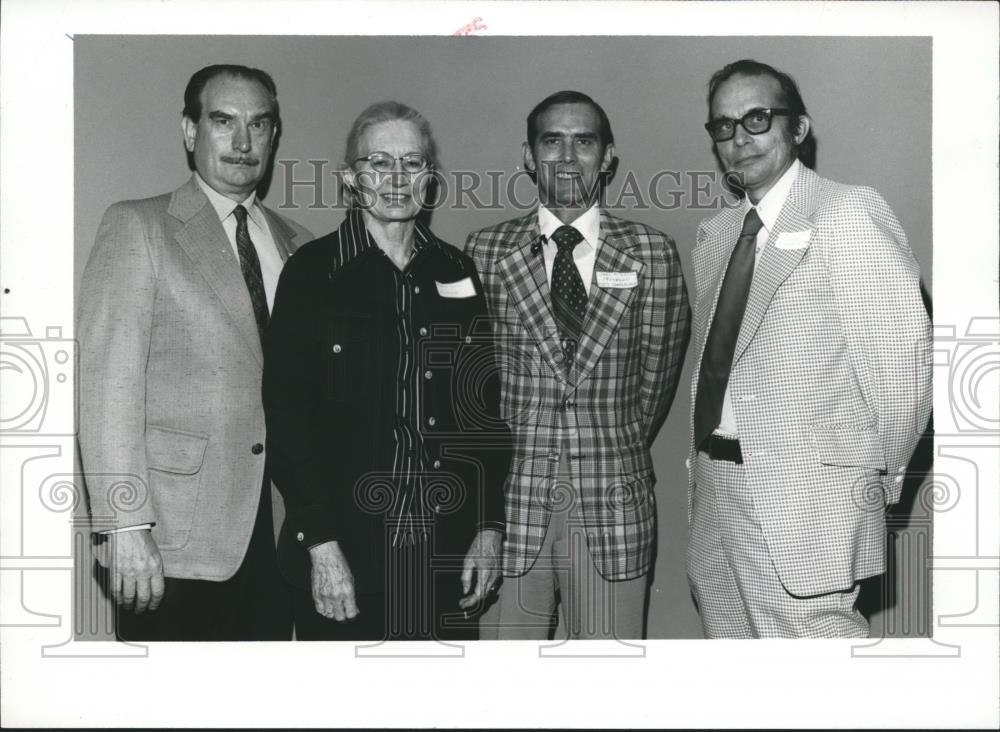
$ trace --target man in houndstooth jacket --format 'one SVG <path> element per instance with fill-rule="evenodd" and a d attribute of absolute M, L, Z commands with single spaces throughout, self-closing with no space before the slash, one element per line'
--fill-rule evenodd
<path fill-rule="evenodd" d="M 656 230 L 611 216 L 596 205 L 603 178 L 614 162 L 613 137 L 607 115 L 592 99 L 578 92 L 559 92 L 540 102 L 529 115 L 523 152 L 525 168 L 536 176 L 540 205 L 532 214 L 471 234 L 466 248 L 480 272 L 496 336 L 502 387 L 501 410 L 513 433 L 514 450 L 511 473 L 505 485 L 507 526 L 503 557 L 504 580 L 496 608 L 481 623 L 481 638 L 547 639 L 556 613 L 556 591 L 561 599 L 563 623 L 570 638 L 640 638 L 655 525 L 654 477 L 649 447 L 673 400 L 689 335 L 690 315 L 686 290 L 673 240 Z"/>
<path fill-rule="evenodd" d="M 868 623 L 855 607 L 860 580 L 885 571 L 885 507 L 898 501 L 906 465 L 929 416 L 931 401 L 930 325 L 920 293 L 919 271 L 900 224 L 882 197 L 871 188 L 841 185 L 820 177 L 797 160 L 810 132 L 810 121 L 793 79 L 769 66 L 744 59 L 715 73 L 709 85 L 709 131 L 721 166 L 745 195 L 742 203 L 701 222 L 693 257 L 696 285 L 692 431 L 688 574 L 707 637 L 867 637 Z"/>

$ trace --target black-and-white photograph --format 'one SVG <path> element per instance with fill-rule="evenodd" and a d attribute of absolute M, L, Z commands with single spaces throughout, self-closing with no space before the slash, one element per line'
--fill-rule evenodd
<path fill-rule="evenodd" d="M 75 28 L 64 34 L 71 92 L 58 151 L 66 173 L 57 191 L 35 190 L 34 201 L 58 195 L 62 321 L 35 317 L 3 290 L 4 472 L 19 482 L 18 510 L 39 501 L 45 531 L 22 519 L 5 563 L 5 639 L 14 628 L 58 628 L 40 656 L 152 672 L 158 658 L 201 679 L 205 662 L 251 670 L 297 668 L 280 688 L 318 689 L 331 668 L 351 702 L 283 717 L 277 686 L 242 710 L 204 710 L 208 696 L 192 691 L 200 717 L 168 709 L 141 717 L 139 697 L 63 724 L 459 725 L 696 726 L 872 724 L 856 710 L 803 718 L 808 699 L 832 693 L 832 680 L 800 693 L 809 667 L 864 685 L 883 663 L 973 663 L 976 652 L 947 634 L 958 626 L 996 635 L 996 528 L 981 517 L 997 504 L 984 481 L 998 466 L 978 448 L 996 447 L 997 313 L 976 294 L 996 278 L 996 182 L 969 226 L 985 245 L 957 244 L 943 227 L 963 194 L 937 184 L 957 135 L 979 137 L 979 167 L 963 163 L 970 184 L 995 156 L 996 117 L 942 124 L 942 95 L 964 88 L 960 66 L 938 70 L 944 45 L 930 30 L 899 34 L 881 17 L 862 36 L 841 18 L 875 9 L 826 2 L 790 7 L 787 31 L 774 4 L 739 4 L 776 20 L 768 35 L 757 24 L 711 27 L 727 8 L 677 9 L 678 29 L 645 27 L 673 3 L 426 3 L 328 4 L 314 29 L 275 23 L 249 31 L 216 25 L 227 4 L 208 3 L 210 23 L 177 28 Z M 676 717 L 655 703 L 658 674 L 700 687 L 673 655 L 678 640 L 706 680 L 730 662 L 755 677 L 764 658 L 783 658 L 777 694 L 801 698 L 779 712 L 756 707 L 742 716 L 706 699 L 708 717 L 687 697 Z M 466 713 L 368 709 L 381 676 L 411 704 L 424 685 L 465 699 Z M 600 695 L 646 694 L 634 717 L 587 710 L 582 668 L 624 676 L 590 685 Z M 553 674 L 571 697 L 482 719 L 482 711 Z M 70 604 L 61 616 L 26 598 L 56 577 Z M 66 557 L 35 548 L 46 531 L 67 537 Z M 5 134 L 4 167 L 26 160 Z M 15 174 L 4 178 L 4 216 L 13 209 Z M 467 696 L 481 673 L 482 705 Z M 36 391 L 8 391 L 33 377 Z"/>

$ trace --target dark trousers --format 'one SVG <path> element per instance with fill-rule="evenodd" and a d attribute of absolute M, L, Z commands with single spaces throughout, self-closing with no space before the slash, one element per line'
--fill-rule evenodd
<path fill-rule="evenodd" d="M 471 611 L 467 617 L 458 604 L 463 594 L 460 582 L 460 569 L 453 566 L 436 566 L 431 562 L 429 544 L 425 542 L 412 546 L 390 549 L 386 560 L 384 589 L 356 594 L 359 616 L 343 623 L 321 616 L 316 612 L 311 590 L 293 589 L 293 600 L 296 640 L 357 641 L 402 640 L 474 640 L 478 638 L 478 619 Z"/>
<path fill-rule="evenodd" d="M 158 610 L 137 615 L 131 611 L 119 608 L 116 615 L 118 639 L 132 641 L 213 641 L 290 640 L 292 636 L 291 602 L 288 589 L 281 578 L 277 565 L 273 534 L 271 489 L 269 480 L 266 476 L 250 542 L 241 566 L 231 578 L 222 582 L 166 577 L 165 593 Z"/>

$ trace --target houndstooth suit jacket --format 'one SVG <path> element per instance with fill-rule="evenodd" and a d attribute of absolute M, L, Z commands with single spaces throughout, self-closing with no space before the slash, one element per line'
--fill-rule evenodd
<path fill-rule="evenodd" d="M 900 224 L 882 197 L 871 188 L 837 184 L 802 166 L 758 262 L 736 346 L 729 385 L 754 512 L 783 586 L 794 595 L 806 596 L 847 589 L 859 580 L 885 571 L 885 507 L 898 501 L 906 465 L 928 420 L 931 404 L 931 328 L 920 293 L 919 271 Z M 692 406 L 695 399 L 706 334 L 712 320 L 725 268 L 740 232 L 743 208 L 737 206 L 701 222 L 693 257 L 696 285 Z M 690 448 L 689 520 L 696 490 L 693 474 L 695 445 Z"/>
<path fill-rule="evenodd" d="M 569 465 L 581 498 L 580 511 L 587 530 L 589 549 L 599 573 L 610 581 L 642 576 L 649 568 L 655 529 L 654 474 L 649 447 L 673 400 L 690 331 L 690 307 L 674 240 L 646 226 L 613 217 L 601 211 L 599 245 L 583 332 L 573 362 L 565 365 L 551 303 L 536 212 L 469 235 L 466 248 L 480 272 L 496 338 L 502 388 L 501 412 L 513 431 L 514 450 L 511 471 L 505 487 L 507 531 L 503 561 L 503 574 L 516 577 L 531 569 L 541 547 L 552 510 L 570 510 L 568 492 L 552 488 L 564 446 L 569 444 Z M 598 273 L 636 272 L 637 286 L 616 288 L 598 286 Z"/>

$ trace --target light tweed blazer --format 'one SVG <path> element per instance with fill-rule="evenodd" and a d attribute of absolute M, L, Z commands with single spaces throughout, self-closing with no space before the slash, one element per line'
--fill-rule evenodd
<path fill-rule="evenodd" d="M 225 580 L 239 568 L 248 545 L 261 493 L 265 456 L 255 445 L 265 443 L 265 426 L 261 395 L 262 351 L 251 302 L 238 262 L 216 212 L 193 177 L 177 191 L 152 198 L 113 204 L 105 214 L 81 282 L 77 332 L 81 352 L 79 444 L 95 529 L 155 522 L 153 533 L 168 577 Z M 305 230 L 264 208 L 271 234 L 282 259 L 311 236 Z"/>
<path fill-rule="evenodd" d="M 646 226 L 600 212 L 600 240 L 583 332 L 573 363 L 566 367 L 551 304 L 543 257 L 537 247 L 540 237 L 536 212 L 470 235 L 466 247 L 481 275 L 496 337 L 502 387 L 501 412 L 512 428 L 514 449 L 511 472 L 505 485 L 507 532 L 502 569 L 507 576 L 518 576 L 530 569 L 540 550 L 552 510 L 569 510 L 568 492 L 549 489 L 558 472 L 561 452 L 568 443 L 572 478 L 581 495 L 580 511 L 586 526 L 590 552 L 602 577 L 615 580 L 638 577 L 648 571 L 655 528 L 654 476 L 649 447 L 673 400 L 690 331 L 690 313 L 687 294 L 674 242 L 669 237 Z M 636 272 L 638 284 L 632 288 L 604 288 L 598 285 L 598 273 Z"/>
<path fill-rule="evenodd" d="M 919 271 L 899 222 L 875 189 L 833 183 L 802 167 L 758 262 L 736 346 L 729 385 L 755 515 L 782 583 L 794 595 L 810 595 L 846 589 L 859 580 L 885 571 L 885 507 L 898 501 L 905 467 L 928 420 L 931 404 L 931 328 L 920 293 Z M 724 210 L 700 225 L 693 257 L 696 285 L 692 400 L 694 405 L 705 338 L 715 310 L 723 273 L 740 232 L 742 207 Z M 689 468 L 693 468 L 695 448 L 692 444 Z M 692 470 L 689 513 L 694 487 Z"/>

